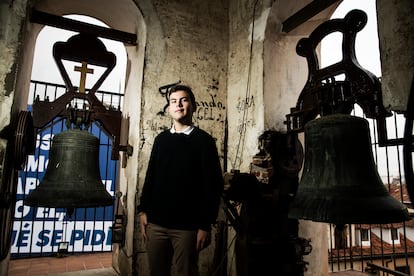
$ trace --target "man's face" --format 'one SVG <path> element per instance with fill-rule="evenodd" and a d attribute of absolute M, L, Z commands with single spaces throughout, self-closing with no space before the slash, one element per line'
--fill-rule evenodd
<path fill-rule="evenodd" d="M 168 111 L 173 120 L 186 124 L 191 123 L 192 119 L 192 116 L 194 109 L 189 96 L 186 91 L 179 90 L 172 93 L 171 94 L 169 98 L 169 106 Z"/>

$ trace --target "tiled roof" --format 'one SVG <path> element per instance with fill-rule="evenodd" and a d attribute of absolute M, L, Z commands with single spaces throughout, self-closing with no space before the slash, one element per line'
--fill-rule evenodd
<path fill-rule="evenodd" d="M 371 241 L 369 246 L 354 246 L 351 248 L 336 250 L 334 248 L 330 254 L 331 257 L 344 256 L 366 256 L 383 255 L 403 253 L 414 253 L 414 241 L 409 240 L 401 233 L 399 233 L 400 237 L 400 244 L 391 244 L 384 241 L 372 231 L 370 231 L 371 235 L 370 240 Z M 412 204 L 407 191 L 406 185 L 400 183 L 399 179 L 393 179 L 390 184 L 385 185 L 393 197 L 400 201 L 404 202 L 409 209 L 412 216 L 413 214 Z M 355 229 L 382 229 L 401 228 L 405 227 L 410 228 L 414 228 L 414 218 L 401 223 L 379 224 L 359 224 L 355 225 Z"/>
<path fill-rule="evenodd" d="M 410 208 L 411 206 L 411 200 L 410 200 L 406 185 L 405 183 L 400 183 L 399 179 L 393 179 L 391 183 L 389 184 L 385 184 L 386 187 L 391 195 L 398 200 L 401 201 L 401 197 L 403 201 L 403 202 L 409 206 Z"/>
<path fill-rule="evenodd" d="M 403 253 L 414 253 L 414 242 L 408 239 L 402 234 L 400 233 L 400 244 L 391 244 L 381 240 L 378 236 L 371 232 L 371 242 L 370 246 L 354 246 L 350 249 L 351 248 L 342 249 L 336 250 L 338 249 L 333 249 L 330 253 L 330 257 L 346 256 L 350 256 L 352 252 L 352 256 L 366 256 L 385 255 Z"/>

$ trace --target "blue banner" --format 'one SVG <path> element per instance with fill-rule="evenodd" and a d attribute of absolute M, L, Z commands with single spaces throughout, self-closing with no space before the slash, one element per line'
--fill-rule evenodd
<path fill-rule="evenodd" d="M 24 169 L 20 171 L 18 182 L 12 240 L 11 257 L 23 256 L 28 254 L 32 255 L 57 252 L 59 242 L 69 242 L 68 252 L 112 251 L 111 241 L 112 233 L 110 228 L 113 224 L 114 206 L 94 208 L 76 208 L 73 214 L 69 216 L 64 208 L 48 208 L 27 206 L 23 204 L 24 197 L 36 188 L 42 180 L 48 164 L 50 147 L 53 136 L 62 131 L 67 130 L 63 120 L 58 120 L 37 134 L 35 154 L 28 156 Z M 91 128 L 92 134 L 99 138 L 100 144 L 99 157 L 101 180 L 107 191 L 113 196 L 116 187 L 118 164 L 118 160 L 111 160 L 112 142 L 98 125 L 93 124 Z"/>

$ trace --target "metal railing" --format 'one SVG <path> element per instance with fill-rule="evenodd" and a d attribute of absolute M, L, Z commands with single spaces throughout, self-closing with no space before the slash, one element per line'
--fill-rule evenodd
<path fill-rule="evenodd" d="M 12 239 L 11 258 L 18 258 L 55 255 L 59 250 L 59 244 L 66 242 L 68 246 L 68 254 L 87 252 L 106 252 L 112 250 L 112 227 L 114 220 L 114 206 L 91 208 L 77 208 L 71 216 L 67 214 L 65 209 L 57 208 L 51 208 L 31 207 L 24 205 L 24 199 L 40 182 L 46 170 L 48 162 L 48 153 L 53 136 L 65 129 L 65 121 L 61 118 L 55 118 L 46 126 L 36 132 L 36 148 L 34 154 L 28 156 L 24 167 L 20 172 L 18 179 L 18 187 Z M 112 141 L 98 124 L 93 123 L 89 131 L 99 139 L 100 143 L 99 158 L 101 178 L 108 192 L 114 197 L 118 179 L 118 161 L 111 158 Z M 43 100 L 48 98 L 50 102 L 66 93 L 66 87 L 63 85 L 37 81 L 31 81 L 28 104 L 28 110 L 31 110 L 31 105 L 37 97 Z M 98 91 L 94 94 L 107 106 L 115 106 L 121 110 L 124 94 L 102 91 Z M 81 102 L 72 102 L 72 106 L 84 104 Z"/>
<path fill-rule="evenodd" d="M 404 222 L 382 225 L 383 224 L 373 225 L 369 224 L 365 225 L 347 225 L 341 230 L 335 229 L 335 225 L 329 225 L 329 242 L 328 246 L 329 250 L 329 267 L 331 272 L 343 271 L 348 269 L 366 272 L 374 272 L 378 275 L 414 275 L 414 221 L 412 219 Z M 375 134 L 375 123 L 372 119 L 370 126 L 373 153 L 377 168 L 384 184 L 392 196 L 405 204 L 410 208 L 412 207 L 408 194 L 404 177 L 402 151 L 402 145 L 394 144 L 379 146 L 378 138 Z M 404 134 L 405 117 L 401 114 L 394 113 L 391 117 L 387 118 L 387 134 L 390 139 L 401 139 Z M 364 116 L 357 111 L 355 116 Z M 406 274 L 402 273 L 403 270 Z"/>

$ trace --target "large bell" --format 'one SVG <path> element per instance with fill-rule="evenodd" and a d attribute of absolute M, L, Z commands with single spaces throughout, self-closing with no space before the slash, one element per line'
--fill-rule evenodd
<path fill-rule="evenodd" d="M 337 114 L 322 117 L 308 122 L 305 126 L 305 160 L 303 172 L 296 195 L 290 206 L 289 217 L 294 218 L 337 224 L 379 224 L 405 221 L 409 219 L 408 210 L 404 205 L 390 195 L 382 182 L 376 169 L 372 153 L 368 123 L 365 119 L 349 115 Z"/>
<path fill-rule="evenodd" d="M 98 138 L 88 132 L 77 129 L 62 132 L 54 136 L 49 155 L 49 162 L 44 176 L 38 187 L 26 197 L 24 201 L 25 205 L 34 206 L 64 208 L 68 208 L 108 206 L 113 204 L 113 200 L 110 194 L 105 189 L 100 176 L 99 165 L 99 142 Z"/>

